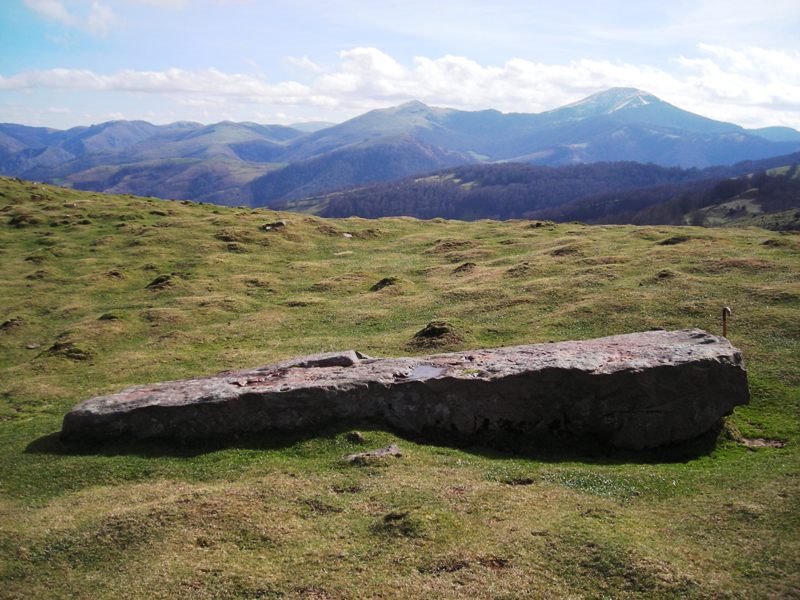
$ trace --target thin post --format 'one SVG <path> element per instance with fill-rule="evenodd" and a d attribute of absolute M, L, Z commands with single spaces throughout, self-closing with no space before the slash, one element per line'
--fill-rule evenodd
<path fill-rule="evenodd" d="M 727 318 L 732 315 L 731 309 L 726 305 L 722 310 L 722 333 L 723 337 L 727 337 Z"/>

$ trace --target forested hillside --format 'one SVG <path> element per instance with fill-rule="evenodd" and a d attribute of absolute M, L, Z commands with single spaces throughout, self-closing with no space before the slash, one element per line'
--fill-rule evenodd
<path fill-rule="evenodd" d="M 706 221 L 702 211 L 712 206 L 735 200 L 750 189 L 750 214 L 779 212 L 800 207 L 799 179 L 796 166 L 800 161 L 800 153 L 761 161 L 750 161 L 727 167 L 715 167 L 703 170 L 671 168 L 630 162 L 598 163 L 555 168 L 509 163 L 490 165 L 467 165 L 397 182 L 380 184 L 283 203 L 284 208 L 302 210 L 329 217 L 358 216 L 372 218 L 387 216 L 413 216 L 422 219 L 440 217 L 466 220 L 528 218 L 605 223 L 666 224 L 720 224 L 718 218 Z"/>

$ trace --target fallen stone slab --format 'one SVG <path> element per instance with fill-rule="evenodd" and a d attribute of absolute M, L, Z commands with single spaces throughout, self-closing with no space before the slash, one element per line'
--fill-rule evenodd
<path fill-rule="evenodd" d="M 65 416 L 61 433 L 63 440 L 100 440 L 124 436 L 136 438 L 200 438 L 272 431 L 303 432 L 334 423 L 371 422 L 421 435 L 445 432 L 469 439 L 508 431 L 535 441 L 551 437 L 588 437 L 611 446 L 632 449 L 654 448 L 690 440 L 715 429 L 734 407 L 749 402 L 747 379 L 741 353 L 726 339 L 693 329 L 674 331 L 651 331 L 588 340 L 540 344 L 413 357 L 374 359 L 353 351 L 312 356 L 247 370 L 223 372 L 215 376 L 132 387 L 121 392 L 84 401 Z"/>

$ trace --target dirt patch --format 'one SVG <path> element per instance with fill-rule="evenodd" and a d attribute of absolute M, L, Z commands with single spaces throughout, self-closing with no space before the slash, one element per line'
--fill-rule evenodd
<path fill-rule="evenodd" d="M 786 442 L 781 440 L 765 438 L 752 438 L 742 437 L 740 441 L 741 444 L 748 448 L 754 449 L 761 448 L 785 448 Z"/>
<path fill-rule="evenodd" d="M 65 342 L 57 342 L 54 344 L 43 353 L 45 355 L 64 358 L 76 361 L 83 361 L 91 359 L 93 355 L 91 351 L 79 347 L 73 342 L 67 341 Z"/>
<path fill-rule="evenodd" d="M 317 231 L 325 235 L 332 236 L 340 236 L 341 234 L 338 229 L 328 224 L 322 224 L 317 227 Z"/>
<path fill-rule="evenodd" d="M 399 279 L 396 277 L 385 277 L 370 287 L 370 291 L 375 292 L 383 289 L 388 287 L 395 286 L 399 283 Z"/>
<path fill-rule="evenodd" d="M 493 570 L 500 570 L 505 569 L 510 567 L 510 561 L 505 558 L 494 556 L 485 557 L 479 558 L 477 562 L 483 566 Z"/>
<path fill-rule="evenodd" d="M 39 218 L 27 213 L 19 213 L 12 216 L 8 221 L 8 225 L 15 227 L 20 228 L 39 224 L 41 222 Z"/>
<path fill-rule="evenodd" d="M 247 287 L 261 289 L 271 291 L 273 286 L 271 281 L 256 277 L 250 277 L 244 279 L 244 283 Z"/>
<path fill-rule="evenodd" d="M 284 303 L 284 306 L 292 308 L 300 308 L 313 306 L 318 305 L 322 303 L 322 301 L 318 299 L 306 299 L 304 300 L 300 299 L 295 300 L 291 300 Z"/>
<path fill-rule="evenodd" d="M 26 276 L 26 279 L 31 280 L 40 280 L 48 278 L 50 276 L 50 272 L 46 270 L 42 269 L 43 270 L 38 270 Z"/>
<path fill-rule="evenodd" d="M 552 250 L 548 253 L 550 256 L 557 257 L 582 256 L 583 254 L 582 250 L 579 246 L 572 244 L 562 246 L 558 247 Z"/>
<path fill-rule="evenodd" d="M 357 239 L 376 239 L 380 237 L 385 233 L 383 230 L 375 228 L 371 228 L 360 231 L 355 231 L 351 232 L 352 236 Z"/>
<path fill-rule="evenodd" d="M 141 318 L 150 323 L 181 323 L 186 321 L 186 316 L 184 312 L 180 310 L 172 308 L 152 308 L 146 310 L 141 313 Z"/>
<path fill-rule="evenodd" d="M 555 227 L 555 223 L 552 221 L 534 221 L 525 226 L 529 229 L 537 229 L 546 227 L 551 228 Z"/>
<path fill-rule="evenodd" d="M 163 274 L 165 275 L 160 275 L 147 284 L 146 288 L 153 290 L 159 290 L 167 288 L 173 284 L 173 275 L 169 274 Z"/>
<path fill-rule="evenodd" d="M 507 485 L 514 486 L 526 486 L 534 484 L 535 480 L 531 478 L 527 477 L 513 477 L 501 480 L 502 483 Z"/>
<path fill-rule="evenodd" d="M 414 334 L 408 345 L 411 349 L 420 349 L 439 348 L 461 344 L 466 340 L 465 335 L 449 322 L 442 320 L 430 321 L 423 329 Z"/>
<path fill-rule="evenodd" d="M 364 436 L 361 432 L 357 431 L 350 431 L 345 436 L 346 441 L 357 444 L 363 444 L 366 440 Z"/>
<path fill-rule="evenodd" d="M 251 231 L 242 229 L 229 228 L 227 229 L 223 229 L 215 233 L 214 237 L 219 240 L 225 242 L 247 243 L 254 241 L 254 236 Z"/>
<path fill-rule="evenodd" d="M 314 498 L 302 500 L 301 503 L 309 508 L 314 513 L 322 514 L 339 513 L 343 512 L 343 509 Z"/>
<path fill-rule="evenodd" d="M 248 251 L 246 247 L 239 243 L 234 242 L 226 243 L 226 251 L 234 253 L 247 253 Z"/>
<path fill-rule="evenodd" d="M 768 247 L 787 247 L 791 246 L 791 242 L 789 240 L 777 238 L 767 239 L 767 240 L 763 241 L 761 245 Z"/>
<path fill-rule="evenodd" d="M 684 235 L 680 235 L 678 236 L 673 236 L 665 239 L 658 242 L 658 245 L 665 246 L 682 244 L 687 242 L 694 238 Z"/>
<path fill-rule="evenodd" d="M 24 323 L 23 319 L 18 317 L 14 317 L 6 320 L 0 324 L 0 331 L 8 331 L 15 328 L 22 326 Z"/>
<path fill-rule="evenodd" d="M 321 281 L 313 284 L 309 286 L 308 291 L 321 293 L 324 292 L 328 292 L 334 289 L 334 285 L 329 281 Z"/>
<path fill-rule="evenodd" d="M 533 265 L 526 261 L 525 261 L 513 266 L 506 270 L 505 275 L 511 278 L 520 278 L 528 276 L 533 273 Z"/>
<path fill-rule="evenodd" d="M 363 489 L 360 485 L 356 484 L 346 485 L 341 485 L 335 484 L 330 487 L 331 491 L 338 494 L 353 494 L 361 492 Z"/>
<path fill-rule="evenodd" d="M 676 272 L 669 269 L 663 269 L 658 272 L 651 278 L 644 283 L 662 283 L 670 281 L 675 279 L 679 276 Z"/>
<path fill-rule="evenodd" d="M 473 271 L 477 268 L 476 264 L 472 262 L 465 262 L 460 265 L 453 270 L 451 274 L 458 275 L 463 275 L 469 273 Z"/>
<path fill-rule="evenodd" d="M 425 537 L 425 530 L 423 521 L 410 511 L 391 511 L 385 515 L 377 522 L 372 525 L 371 530 L 374 534 L 392 537 L 415 538 L 421 538 Z"/>
<path fill-rule="evenodd" d="M 444 254 L 476 248 L 477 247 L 476 243 L 470 240 L 446 239 L 439 239 L 434 242 L 433 246 L 426 251 L 427 253 L 436 254 Z"/>
<path fill-rule="evenodd" d="M 469 567 L 470 563 L 467 559 L 455 558 L 448 558 L 432 564 L 418 567 L 417 569 L 420 573 L 425 574 L 437 575 L 445 573 L 453 573 Z"/>

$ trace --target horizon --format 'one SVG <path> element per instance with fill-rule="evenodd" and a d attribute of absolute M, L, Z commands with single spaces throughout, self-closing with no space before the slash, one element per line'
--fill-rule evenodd
<path fill-rule="evenodd" d="M 784 126 L 800 129 L 800 5 L 790 0 L 775 0 L 755 6 L 741 0 L 681 0 L 666 7 L 651 1 L 632 6 L 617 0 L 601 7 L 574 0 L 559 4 L 505 0 L 490 11 L 474 0 L 440 2 L 433 7 L 416 0 L 378 8 L 362 0 L 340 0 L 322 5 L 309 0 L 260 3 L 249 0 L 11 0 L 0 15 L 0 33 L 8 50 L 0 56 L 0 121 L 63 129 L 114 120 L 144 120 L 156 124 L 190 121 L 208 124 L 224 121 L 287 124 L 317 121 L 339 123 L 373 109 L 393 106 L 416 99 L 430 106 L 467 110 L 538 113 L 566 105 L 611 87 L 637 87 L 689 112 L 747 127 Z"/>
<path fill-rule="evenodd" d="M 323 121 L 300 121 L 292 123 L 259 122 L 255 121 L 234 121 L 227 119 L 219 121 L 198 121 L 182 120 L 162 122 L 156 122 L 145 119 L 109 119 L 111 120 L 75 125 L 61 128 L 57 127 L 48 127 L 51 129 L 65 131 L 72 129 L 97 127 L 111 123 L 134 122 L 142 122 L 157 126 L 166 126 L 182 124 L 193 125 L 204 127 L 228 123 L 238 125 L 279 126 L 294 128 L 301 128 L 306 125 L 312 124 L 323 124 Z M 504 115 L 513 114 L 537 114 L 574 106 L 594 97 L 617 90 L 628 89 L 635 92 L 656 97 L 659 101 L 666 102 L 645 90 L 634 88 L 615 87 L 592 94 L 573 102 L 538 113 L 521 113 L 514 111 L 502 111 L 493 108 L 481 109 L 477 111 L 467 111 L 450 107 L 431 105 L 417 99 L 413 99 L 394 105 L 372 109 L 343 121 L 335 122 L 324 122 L 324 126 L 312 131 L 322 130 L 329 127 L 333 127 L 377 110 L 389 110 L 409 105 L 418 104 L 434 110 L 440 109 L 461 112 L 477 112 L 481 110 L 494 110 Z M 31 126 L 24 123 L 14 123 L 0 121 L 0 125 L 16 125 Z M 727 122 L 735 126 L 744 127 L 737 123 Z M 705 118 L 716 120 L 706 115 L 699 115 Z"/>

